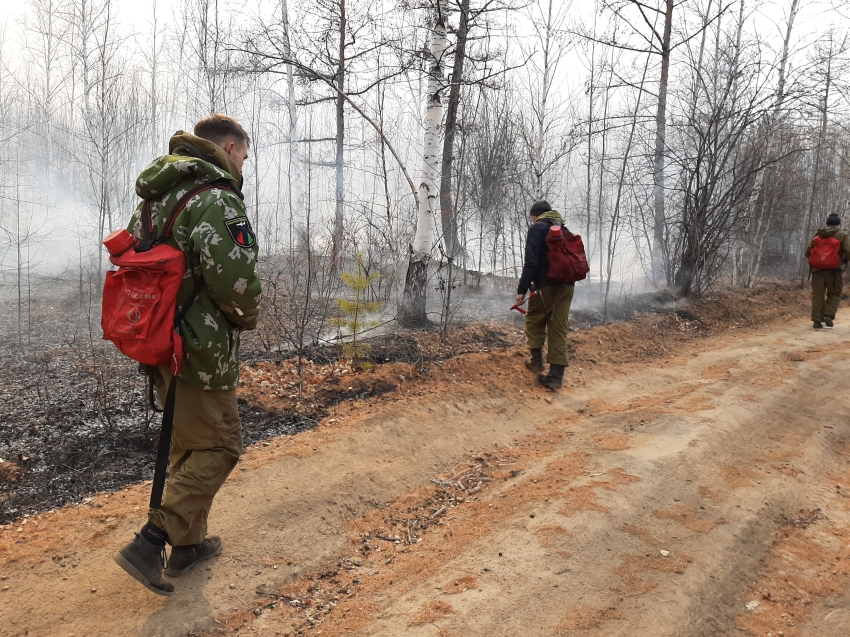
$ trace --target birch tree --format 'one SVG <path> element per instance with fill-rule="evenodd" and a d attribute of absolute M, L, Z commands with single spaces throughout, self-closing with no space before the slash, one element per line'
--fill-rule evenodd
<path fill-rule="evenodd" d="M 437 0 L 435 20 L 430 37 L 424 123 L 421 179 L 418 190 L 418 205 L 416 230 L 409 260 L 399 317 L 401 324 L 407 326 L 423 326 L 427 324 L 426 303 L 426 292 L 428 269 L 435 238 L 435 215 L 439 202 L 440 132 L 443 109 L 441 93 L 444 87 L 444 56 L 448 47 L 445 22 L 446 0 Z"/>

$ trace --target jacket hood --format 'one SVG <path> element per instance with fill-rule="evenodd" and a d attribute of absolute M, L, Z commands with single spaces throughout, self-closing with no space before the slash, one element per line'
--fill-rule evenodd
<path fill-rule="evenodd" d="M 550 220 L 556 223 L 561 226 L 564 226 L 564 221 L 559 212 L 552 210 L 540 214 L 537 218 L 537 221 L 546 220 Z"/>
<path fill-rule="evenodd" d="M 205 183 L 221 180 L 229 180 L 236 189 L 240 191 L 243 181 L 241 172 L 230 157 L 226 154 L 222 148 L 210 141 L 179 130 L 169 141 L 169 154 L 156 159 L 147 166 L 138 177 L 136 183 L 136 193 L 143 199 L 150 200 L 160 196 L 188 177 L 193 176 Z"/>
<path fill-rule="evenodd" d="M 840 226 L 827 226 L 817 230 L 816 236 L 827 238 L 833 237 L 841 231 Z"/>

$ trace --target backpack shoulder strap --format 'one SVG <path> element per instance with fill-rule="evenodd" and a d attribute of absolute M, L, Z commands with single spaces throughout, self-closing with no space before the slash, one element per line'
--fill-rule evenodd
<path fill-rule="evenodd" d="M 153 232 L 150 201 L 144 199 L 140 212 L 140 219 L 145 240 L 153 240 Z"/>
<path fill-rule="evenodd" d="M 169 236 L 170 236 L 174 222 L 179 214 L 186 206 L 191 199 L 202 192 L 213 189 L 221 189 L 232 190 L 226 182 L 217 181 L 211 183 L 199 185 L 186 192 L 176 203 L 170 212 L 157 239 L 160 241 Z"/>

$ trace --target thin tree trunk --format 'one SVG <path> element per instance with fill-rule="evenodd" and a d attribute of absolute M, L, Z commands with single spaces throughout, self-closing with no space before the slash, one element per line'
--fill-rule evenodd
<path fill-rule="evenodd" d="M 591 233 L 591 223 L 592 215 L 591 210 L 592 206 L 591 202 L 592 198 L 592 172 L 591 167 L 592 149 L 593 127 L 593 118 L 595 87 L 595 72 L 596 68 L 595 51 L 595 46 L 591 47 L 590 73 L 588 95 L 589 102 L 588 111 L 587 134 L 587 153 L 586 176 L 586 224 L 585 235 L 590 241 Z"/>
<path fill-rule="evenodd" d="M 602 273 L 604 269 L 605 252 L 604 251 L 604 220 L 603 197 L 604 175 L 607 146 L 607 119 L 609 107 L 610 95 L 610 87 L 613 70 L 609 74 L 609 80 L 606 85 L 604 96 L 604 101 L 602 121 L 602 130 L 601 151 L 598 180 L 597 205 L 599 265 L 600 279 L 600 286 L 603 285 Z"/>
<path fill-rule="evenodd" d="M 832 78 L 831 71 L 833 54 L 831 50 L 827 62 L 827 68 L 825 82 L 825 87 L 821 110 L 822 114 L 821 128 L 816 149 L 815 159 L 813 169 L 812 184 L 804 232 L 804 241 L 807 241 L 812 232 L 812 222 L 814 211 L 814 204 L 816 196 L 818 183 L 818 175 L 822 150 L 826 136 L 828 121 L 828 107 Z M 803 257 L 804 253 L 801 251 L 800 263 L 801 281 L 801 289 L 805 284 L 805 269 L 804 265 L 805 261 Z"/>
<path fill-rule="evenodd" d="M 553 8 L 554 0 L 549 0 L 548 5 L 543 46 L 543 74 L 537 116 L 538 127 L 534 158 L 535 194 L 537 200 L 544 199 L 546 195 L 543 181 L 544 173 L 544 156 L 546 125 L 546 118 L 549 94 L 551 87 L 551 49 L 553 22 Z"/>
<path fill-rule="evenodd" d="M 665 213 L 665 167 L 666 145 L 666 107 L 671 47 L 672 22 L 674 5 L 674 0 L 666 0 L 666 5 L 664 29 L 661 47 L 661 69 L 656 116 L 656 130 L 654 168 L 654 213 L 652 259 L 652 265 L 653 277 L 656 285 L 665 282 L 669 285 L 667 261 L 664 249 Z"/>
<path fill-rule="evenodd" d="M 290 164 L 289 179 L 290 191 L 289 195 L 290 215 L 290 236 L 289 240 L 290 248 L 300 242 L 302 238 L 306 241 L 305 231 L 306 217 L 306 200 L 302 160 L 300 154 L 298 116 L 296 101 L 295 82 L 292 63 L 286 65 L 286 73 L 288 97 L 289 129 L 289 150 Z M 292 57 L 291 48 L 290 27 L 287 0 L 281 0 L 281 13 L 285 54 L 288 58 Z M 297 237 L 292 237 L 293 231 Z"/>
<path fill-rule="evenodd" d="M 446 30 L 444 19 L 445 0 L 440 0 L 437 7 L 436 23 L 431 35 L 431 64 L 428 75 L 424 124 L 422 179 L 419 187 L 417 224 L 405 282 L 405 288 L 399 313 L 399 322 L 405 326 L 423 326 L 427 324 L 426 303 L 426 292 L 428 268 L 435 232 L 435 215 L 439 194 L 437 186 L 439 173 L 440 125 L 442 117 L 443 59 L 447 46 Z"/>
<path fill-rule="evenodd" d="M 453 205 L 452 186 L 453 174 L 452 170 L 455 134 L 460 98 L 460 92 L 466 53 L 470 0 L 460 0 L 460 16 L 451 82 L 445 120 L 445 133 L 441 166 L 440 203 L 443 241 L 448 259 L 454 259 L 462 253 L 458 240 L 457 222 Z"/>
<path fill-rule="evenodd" d="M 339 0 L 340 15 L 338 63 L 336 78 L 337 85 L 336 118 L 336 203 L 332 244 L 332 262 L 331 267 L 335 270 L 340 267 L 341 251 L 343 233 L 344 213 L 344 109 L 345 102 L 344 93 L 345 67 L 346 6 L 344 0 Z"/>
<path fill-rule="evenodd" d="M 794 21 L 798 11 L 800 0 L 792 0 L 784 37 L 782 55 L 780 60 L 778 81 L 772 113 L 767 116 L 767 133 L 764 140 L 765 150 L 765 156 L 762 160 L 754 181 L 753 189 L 748 200 L 747 207 L 748 211 L 754 210 L 762 189 L 766 170 L 772 156 L 772 144 L 777 124 L 781 116 L 781 111 L 785 96 L 786 71 L 789 53 L 790 42 Z"/>
<path fill-rule="evenodd" d="M 606 280 L 603 311 L 603 323 L 607 322 L 608 312 L 608 303 L 613 272 L 613 264 L 615 255 L 616 239 L 615 230 L 620 217 L 621 200 L 629 158 L 637 125 L 640 105 L 649 64 L 648 56 L 643 73 L 640 87 L 638 91 L 634 114 L 630 129 L 628 141 L 621 166 L 611 221 L 609 226 L 606 271 Z"/>

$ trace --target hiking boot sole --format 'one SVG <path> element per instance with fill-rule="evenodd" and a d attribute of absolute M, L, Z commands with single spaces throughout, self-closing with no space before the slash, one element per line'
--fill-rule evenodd
<path fill-rule="evenodd" d="M 537 364 L 527 361 L 526 360 L 525 366 L 533 372 L 538 373 L 542 373 L 545 369 L 545 365 L 542 363 Z"/>
<path fill-rule="evenodd" d="M 138 581 L 149 590 L 154 593 L 163 596 L 170 596 L 174 595 L 174 591 L 166 591 L 155 586 L 134 566 L 118 551 L 114 556 L 114 561 L 131 576 Z"/>
<path fill-rule="evenodd" d="M 184 574 L 190 570 L 196 565 L 200 563 L 211 559 L 220 556 L 222 551 L 221 546 L 218 550 L 205 556 L 199 558 L 181 570 L 166 567 L 164 570 L 165 574 L 172 577 L 178 577 Z"/>

